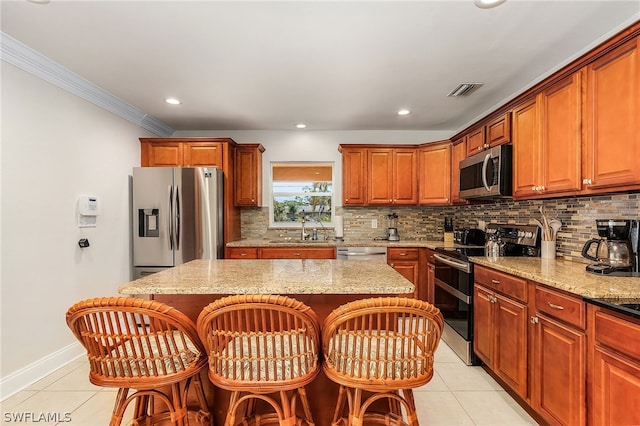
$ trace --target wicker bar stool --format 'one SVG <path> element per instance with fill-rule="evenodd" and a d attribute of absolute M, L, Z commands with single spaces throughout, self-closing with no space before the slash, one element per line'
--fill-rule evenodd
<path fill-rule="evenodd" d="M 285 296 L 265 295 L 236 295 L 220 299 L 205 307 L 198 317 L 197 324 L 198 332 L 209 357 L 209 377 L 213 384 L 231 392 L 225 426 L 273 424 L 283 426 L 314 425 L 304 386 L 310 383 L 320 371 L 318 356 L 320 333 L 318 320 L 313 310 L 301 302 Z M 257 405 L 266 402 L 267 414 L 258 414 Z M 300 414 L 297 405 L 298 398 L 301 406 Z"/>
<path fill-rule="evenodd" d="M 169 421 L 176 425 L 189 425 L 189 414 L 187 403 L 187 395 L 190 387 L 194 388 L 200 406 L 199 411 L 190 413 L 198 424 L 211 424 L 211 416 L 207 406 L 199 373 L 207 367 L 206 353 L 192 321 L 182 313 L 167 305 L 150 300 L 124 297 L 107 297 L 84 300 L 75 304 L 66 312 L 67 324 L 86 350 L 90 366 L 89 381 L 98 386 L 119 388 L 110 425 L 116 426 L 122 423 L 124 413 L 129 403 L 135 400 L 133 425 L 146 425 Z M 156 398 L 166 406 L 166 411 L 156 412 L 154 408 Z M 170 391 L 162 392 L 158 387 L 168 387 Z M 129 396 L 130 389 L 135 391 Z"/>
<path fill-rule="evenodd" d="M 442 333 L 443 319 L 439 310 L 432 305 L 416 299 L 393 297 L 384 297 L 359 300 L 345 304 L 333 311 L 325 320 L 322 331 L 324 360 L 323 369 L 328 378 L 340 385 L 339 393 L 332 425 L 402 425 L 419 426 L 412 390 L 430 381 L 433 376 L 433 357 Z M 386 399 L 388 410 L 380 413 L 380 406 L 374 411 L 372 405 L 384 403 Z M 345 402 L 348 407 L 348 414 L 345 418 Z"/>

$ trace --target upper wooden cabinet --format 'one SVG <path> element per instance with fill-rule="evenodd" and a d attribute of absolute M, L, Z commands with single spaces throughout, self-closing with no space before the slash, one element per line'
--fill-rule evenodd
<path fill-rule="evenodd" d="M 226 138 L 140 138 L 141 146 L 141 166 L 146 167 L 160 166 L 173 167 L 181 166 L 188 167 L 212 166 L 223 168 L 225 152 L 229 145 L 236 145 L 233 140 Z"/>
<path fill-rule="evenodd" d="M 581 189 L 581 173 L 580 168 L 581 154 L 581 103 L 582 73 L 578 72 L 560 81 L 515 109 L 513 113 L 513 125 L 514 197 L 519 198 L 535 198 L 562 193 L 575 193 Z"/>
<path fill-rule="evenodd" d="M 467 152 L 467 157 L 480 152 L 485 149 L 485 130 L 484 126 L 469 133 L 465 136 L 466 140 Z"/>
<path fill-rule="evenodd" d="M 450 204 L 451 198 L 451 143 L 447 141 L 445 142 L 428 144 L 418 149 L 418 172 L 419 204 L 424 205 L 437 205 Z"/>
<path fill-rule="evenodd" d="M 460 174 L 459 163 L 466 158 L 467 150 L 466 146 L 467 142 L 465 137 L 453 142 L 451 153 L 451 202 L 454 204 L 468 204 L 468 200 L 461 199 L 459 195 L 459 184 Z"/>
<path fill-rule="evenodd" d="M 352 147 L 340 145 L 339 150 L 342 154 L 342 197 L 344 206 L 362 206 L 366 205 L 367 199 L 366 200 L 367 188 L 366 184 L 367 180 L 366 172 L 367 162 L 367 149 L 362 147 Z"/>
<path fill-rule="evenodd" d="M 604 192 L 613 188 L 630 189 L 640 187 L 640 39 L 635 38 L 608 53 L 586 66 L 585 130 L 583 166 L 583 181 L 586 192 Z"/>
<path fill-rule="evenodd" d="M 487 124 L 468 133 L 464 136 L 466 141 L 467 156 L 475 154 L 489 148 L 511 142 L 511 114 L 508 112 L 495 118 Z"/>
<path fill-rule="evenodd" d="M 367 205 L 417 205 L 418 197 L 417 172 L 417 156 L 415 148 L 405 147 L 399 148 L 377 147 L 368 149 L 367 163 L 368 167 L 367 186 Z"/>
<path fill-rule="evenodd" d="M 236 206 L 249 206 L 258 207 L 262 205 L 262 154 L 265 148 L 260 144 L 241 144 L 236 148 L 235 165 L 235 187 L 234 196 Z"/>

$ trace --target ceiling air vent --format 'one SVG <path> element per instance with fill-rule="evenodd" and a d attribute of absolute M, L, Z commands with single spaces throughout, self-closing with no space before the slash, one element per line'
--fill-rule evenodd
<path fill-rule="evenodd" d="M 467 96 L 469 95 L 478 88 L 484 84 L 482 83 L 463 83 L 459 85 L 446 96 L 450 97 Z"/>

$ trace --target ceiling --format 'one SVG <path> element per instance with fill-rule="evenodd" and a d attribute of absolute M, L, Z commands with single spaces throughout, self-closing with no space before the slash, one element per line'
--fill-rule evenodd
<path fill-rule="evenodd" d="M 430 1 L 191 1 L 71 1 L 51 0 L 49 4 L 37 4 L 21 0 L 1 0 L 2 31 L 129 104 L 176 130 L 293 130 L 296 123 L 305 122 L 308 130 L 460 130 L 623 28 L 640 19 L 640 1 L 548 1 L 510 0 L 495 9 L 477 9 L 472 0 Z M 481 82 L 485 84 L 467 97 L 446 97 L 449 92 L 462 82 Z M 176 107 L 163 102 L 169 96 L 183 101 Z M 400 107 L 412 110 L 408 116 L 395 115 Z"/>

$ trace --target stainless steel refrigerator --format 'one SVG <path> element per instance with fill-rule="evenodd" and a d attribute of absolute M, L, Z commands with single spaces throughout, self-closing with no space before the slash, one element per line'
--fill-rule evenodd
<path fill-rule="evenodd" d="M 196 259 L 211 259 L 222 258 L 224 251 L 223 243 L 224 175 L 219 169 L 212 167 L 185 168 L 181 167 L 141 167 L 133 169 L 132 181 L 133 275 L 135 279 Z"/>

